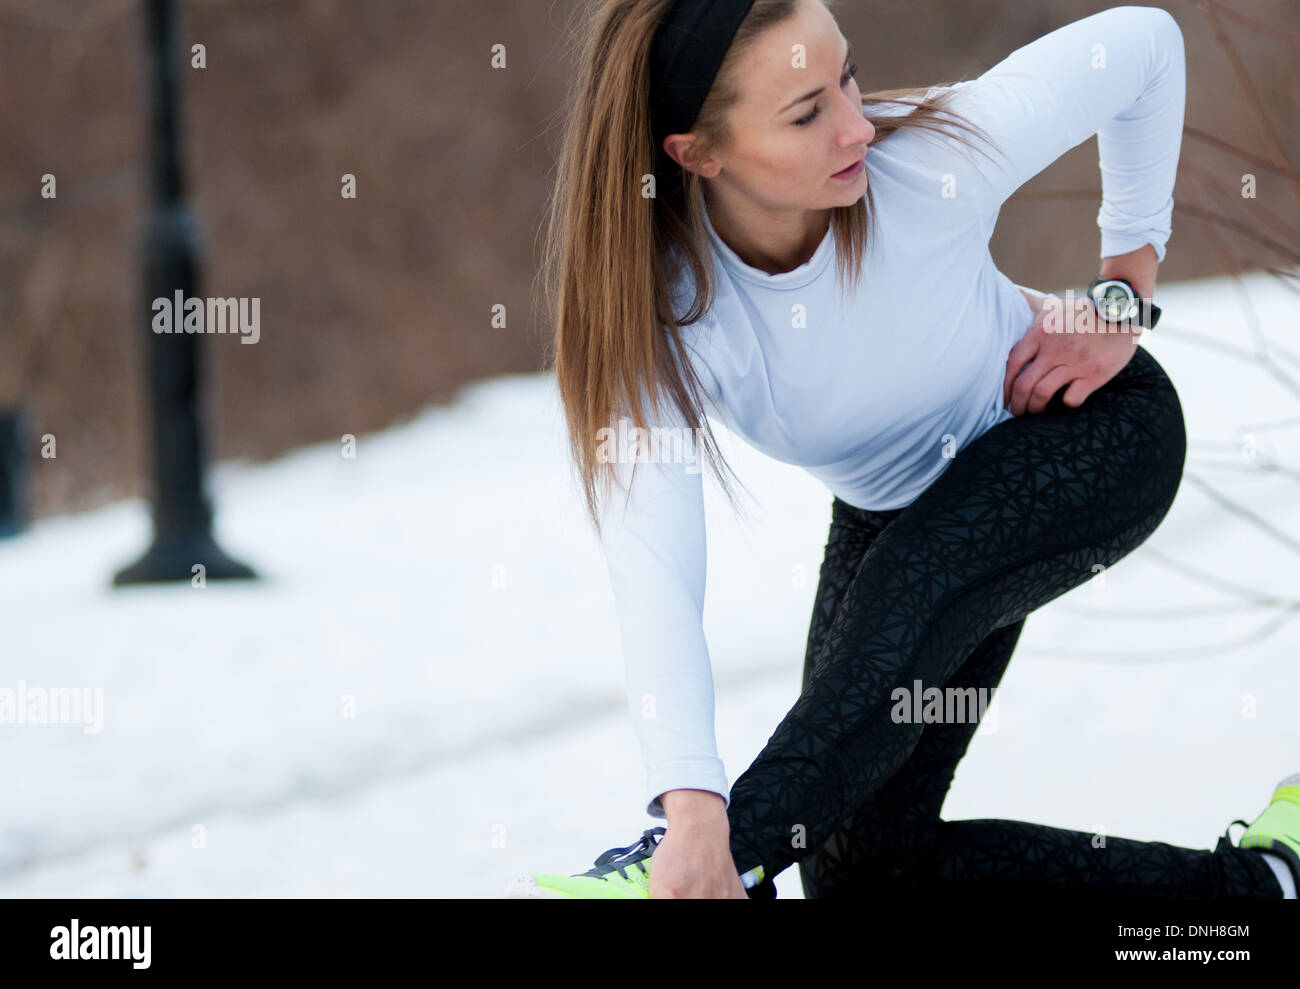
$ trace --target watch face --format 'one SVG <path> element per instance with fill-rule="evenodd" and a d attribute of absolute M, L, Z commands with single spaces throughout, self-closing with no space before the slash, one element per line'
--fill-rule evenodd
<path fill-rule="evenodd" d="M 1110 284 L 1100 293 L 1096 300 L 1098 310 L 1102 317 L 1108 321 L 1119 321 L 1127 319 L 1131 314 L 1133 306 L 1133 298 L 1121 284 Z"/>

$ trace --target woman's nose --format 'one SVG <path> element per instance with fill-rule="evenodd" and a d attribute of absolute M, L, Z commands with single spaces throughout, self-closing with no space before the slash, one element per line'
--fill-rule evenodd
<path fill-rule="evenodd" d="M 859 109 L 857 119 L 850 118 L 850 128 L 845 134 L 846 139 L 843 143 L 847 146 L 855 144 L 869 145 L 874 138 L 876 128 L 862 115 Z"/>
<path fill-rule="evenodd" d="M 864 113 L 864 108 L 857 90 L 854 86 L 849 93 L 842 93 L 846 107 L 846 115 L 856 141 L 860 143 L 869 143 L 874 136 L 876 130 Z"/>

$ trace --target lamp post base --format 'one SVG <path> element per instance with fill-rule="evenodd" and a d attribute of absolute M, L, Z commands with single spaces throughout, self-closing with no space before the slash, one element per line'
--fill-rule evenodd
<path fill-rule="evenodd" d="M 139 560 L 117 572 L 112 579 L 114 587 L 145 583 L 192 581 L 201 573 L 204 580 L 259 579 L 257 573 L 249 566 L 232 558 L 216 544 L 209 533 L 196 532 L 190 535 L 164 540 L 156 539 Z M 199 565 L 203 567 L 199 572 L 193 569 Z"/>

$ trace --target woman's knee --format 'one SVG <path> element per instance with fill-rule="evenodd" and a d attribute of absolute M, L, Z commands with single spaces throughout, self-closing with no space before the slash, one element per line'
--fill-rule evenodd
<path fill-rule="evenodd" d="M 1167 508 L 1181 481 L 1187 450 L 1186 424 L 1177 390 L 1165 370 L 1147 348 L 1136 346 L 1128 364 L 1108 382 L 1090 396 L 1079 408 L 1102 413 L 1107 427 L 1113 435 L 1114 461 L 1132 480 L 1132 495 L 1144 499 L 1149 509 Z"/>
<path fill-rule="evenodd" d="M 1130 364 L 1136 364 L 1140 375 L 1134 387 L 1138 400 L 1138 416 L 1141 428 L 1149 446 L 1151 469 L 1157 480 L 1153 482 L 1151 496 L 1162 505 L 1167 508 L 1181 482 L 1187 451 L 1186 425 L 1180 400 L 1173 382 L 1154 356 L 1146 348 L 1138 347 Z"/>

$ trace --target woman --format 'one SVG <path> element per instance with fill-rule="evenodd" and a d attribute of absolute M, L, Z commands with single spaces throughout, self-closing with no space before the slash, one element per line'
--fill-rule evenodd
<path fill-rule="evenodd" d="M 978 79 L 926 90 L 859 94 L 850 49 L 824 0 L 604 0 L 594 6 L 581 53 L 549 223 L 547 273 L 555 320 L 555 365 L 576 466 L 605 553 L 619 613 L 630 703 L 646 762 L 647 812 L 668 822 L 579 875 L 535 873 L 512 882 L 506 896 L 771 898 L 773 876 L 797 861 L 808 897 L 859 895 L 867 883 L 903 889 L 1034 886 L 1036 893 L 1281 898 L 1300 873 L 1300 778 L 1286 779 L 1237 847 L 1222 838 L 1213 853 L 1006 821 L 940 821 L 938 810 L 979 718 L 900 718 L 895 701 L 912 687 L 996 688 L 1027 615 L 1133 551 L 1165 517 L 1179 485 L 1187 446 L 1180 402 L 1166 374 L 1136 339 L 1159 315 L 1149 304 L 1169 233 L 1185 86 L 1181 31 L 1161 9 L 1119 6 L 1065 26 L 1020 49 Z M 730 497 L 705 411 L 770 456 L 805 468 L 833 491 L 832 519 L 807 646 L 802 694 L 730 793 L 713 735 L 713 687 L 702 622 L 706 537 L 696 435 Z M 1023 182 L 1096 133 L 1103 181 L 1100 275 L 1147 305 L 1065 312 L 1013 284 L 994 266 L 987 247 L 1001 205 Z"/>

